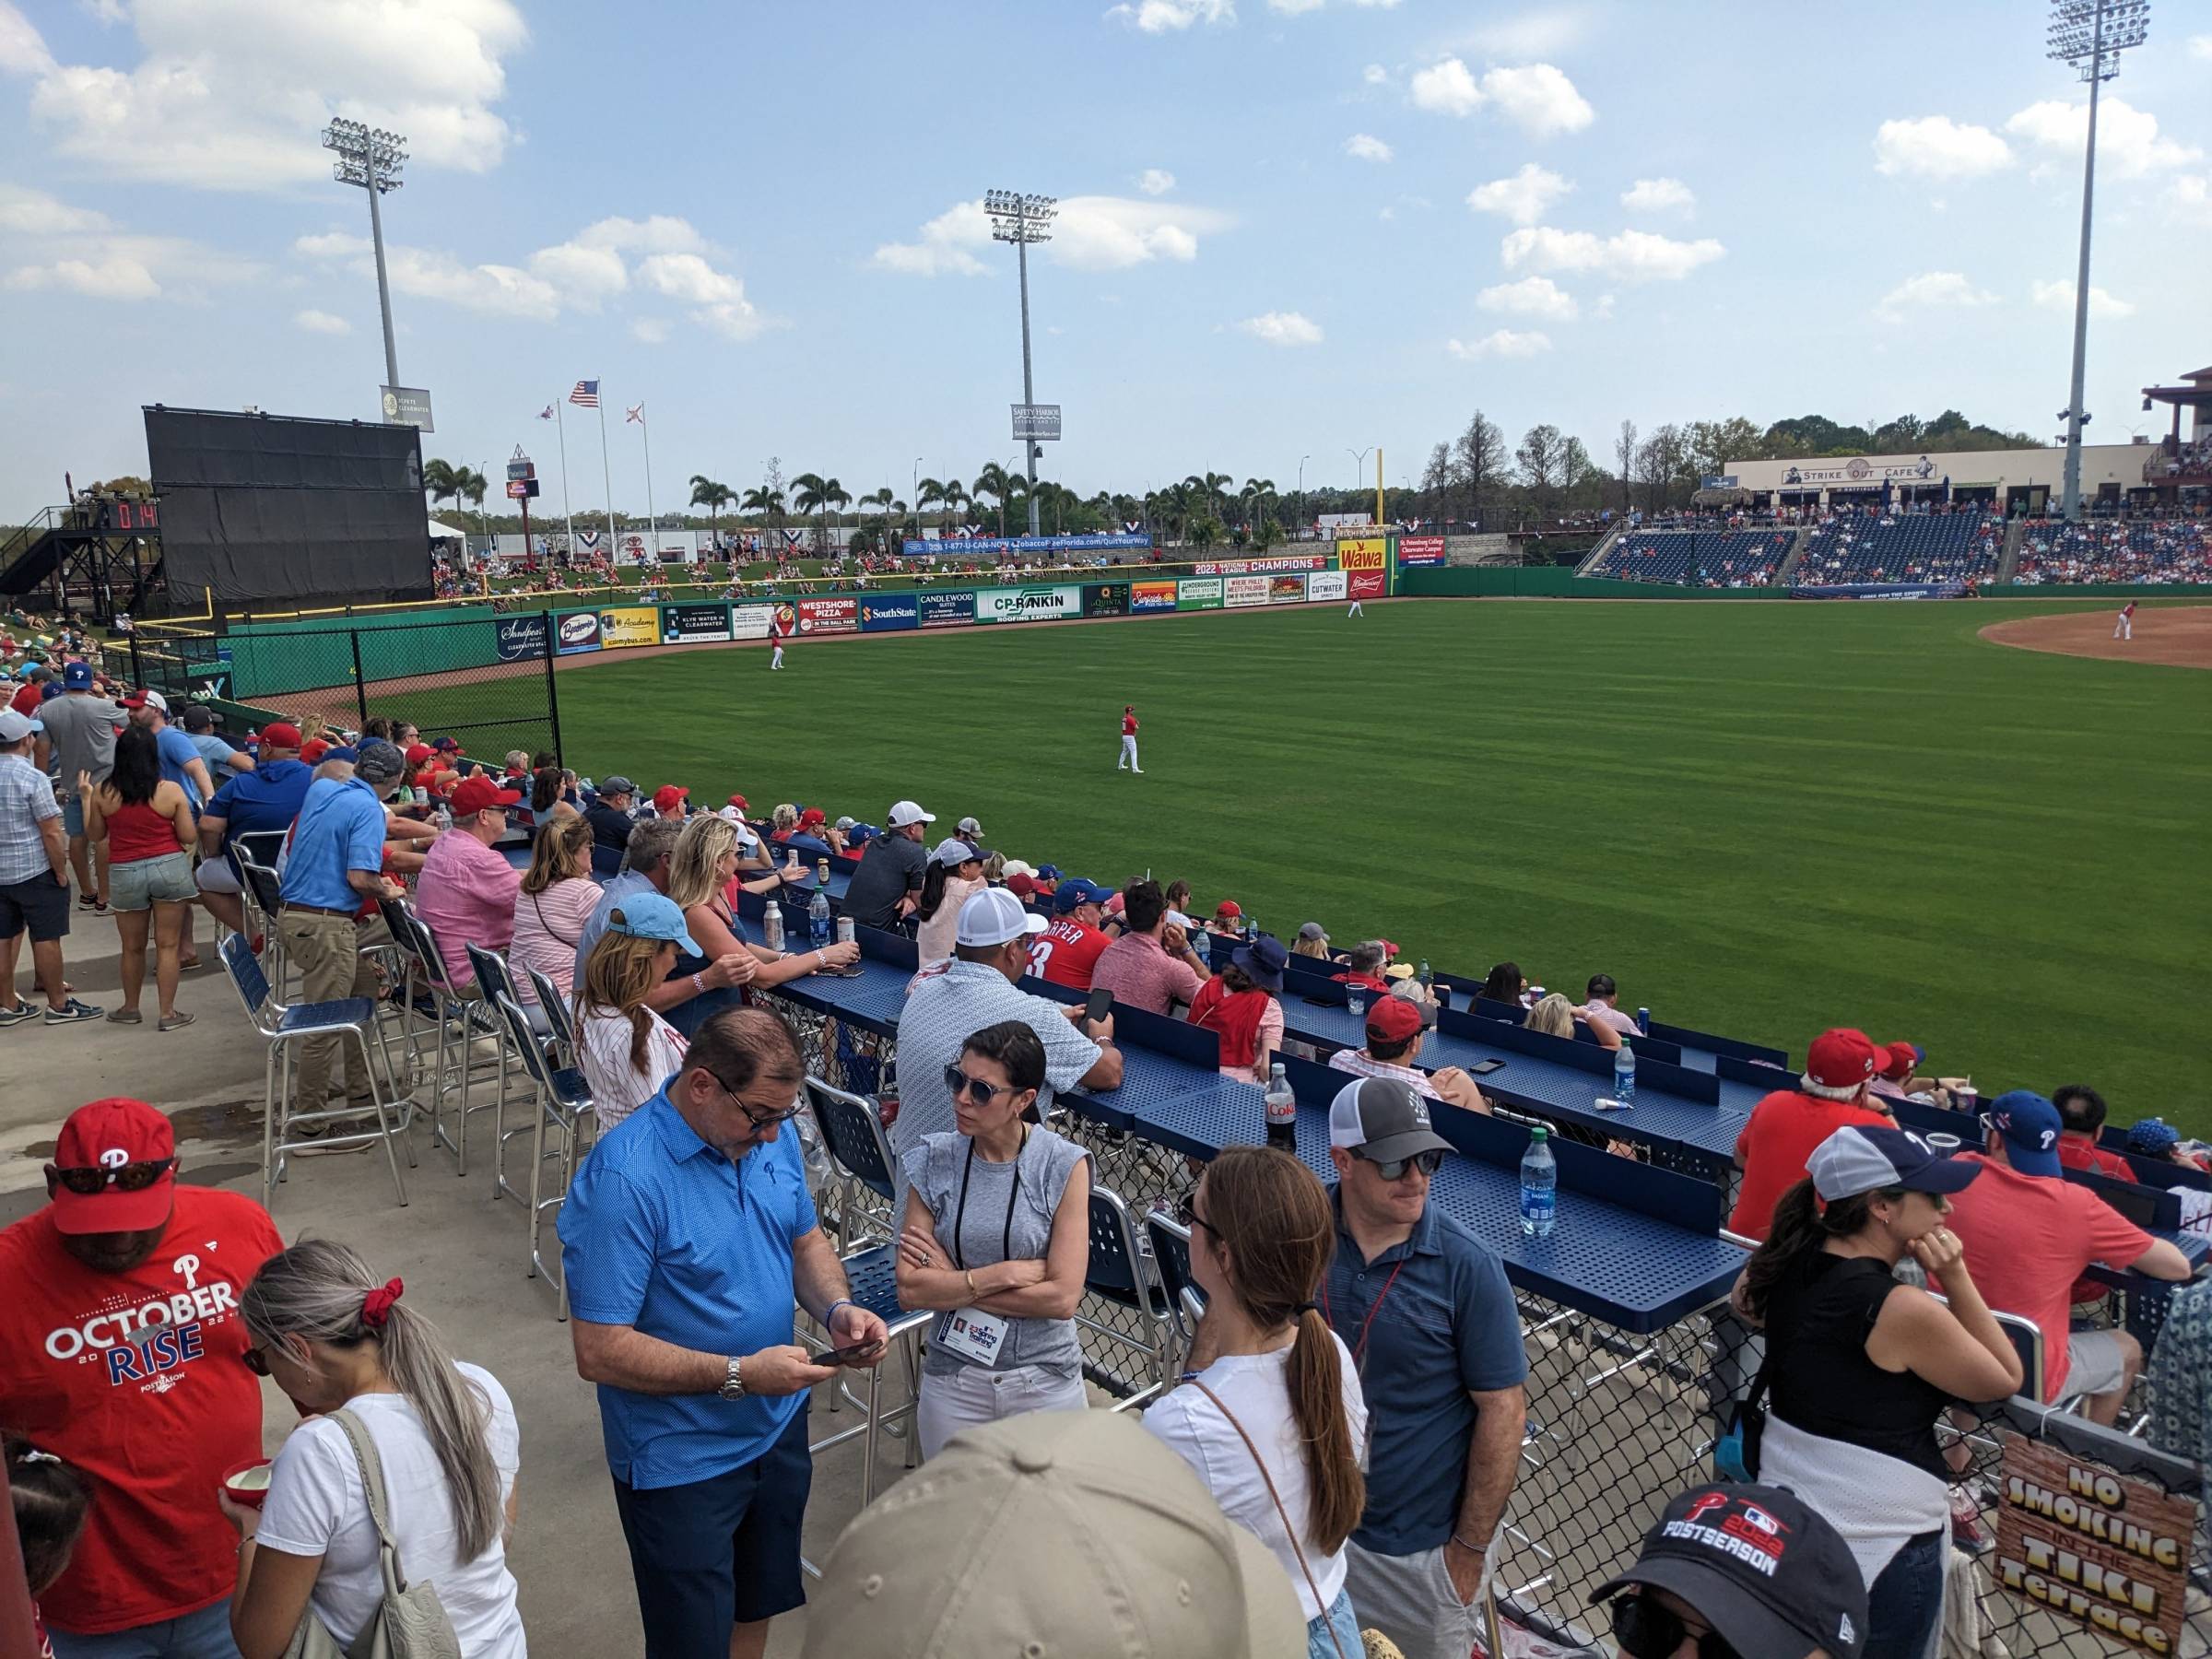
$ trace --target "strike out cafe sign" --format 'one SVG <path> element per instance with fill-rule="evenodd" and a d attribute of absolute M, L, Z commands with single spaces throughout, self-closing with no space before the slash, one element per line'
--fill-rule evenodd
<path fill-rule="evenodd" d="M 1924 453 L 1912 461 L 1878 461 L 1858 456 L 1846 461 L 1793 464 L 1783 471 L 1781 488 L 1816 488 L 1825 486 L 1867 486 L 1884 483 L 1927 484 L 1936 480 L 1941 469 Z"/>
<path fill-rule="evenodd" d="M 1995 1549 L 1989 1561 L 1997 1586 L 2136 1653 L 2163 1656 L 2178 1653 L 2194 1518 L 2194 1504 L 2016 1433 L 2005 1435 Z"/>

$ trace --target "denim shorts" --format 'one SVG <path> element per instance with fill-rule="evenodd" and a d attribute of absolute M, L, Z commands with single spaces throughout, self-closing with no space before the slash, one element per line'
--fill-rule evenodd
<path fill-rule="evenodd" d="M 148 910 L 155 902 L 187 903 L 198 895 L 189 853 L 182 851 L 170 854 L 112 865 L 110 874 L 110 910 L 128 912 Z"/>

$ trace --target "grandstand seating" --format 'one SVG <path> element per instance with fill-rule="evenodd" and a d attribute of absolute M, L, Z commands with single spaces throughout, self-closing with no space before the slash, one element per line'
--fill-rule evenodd
<path fill-rule="evenodd" d="M 2212 537 L 2204 520 L 2102 521 L 2074 524 L 2041 519 L 2026 522 L 2015 581 L 2025 585 L 2115 582 L 2166 584 L 2212 582 Z"/>
<path fill-rule="evenodd" d="M 1814 530 L 1793 578 L 1801 586 L 1875 582 L 1945 582 L 1992 580 L 2000 568 L 2004 534 L 2002 521 L 1971 511 L 1916 514 L 1885 511 L 1843 512 Z"/>
<path fill-rule="evenodd" d="M 1794 531 L 1768 529 L 1741 531 L 1692 530 L 1638 530 L 1625 533 L 1585 574 L 1618 580 L 1672 583 L 1712 588 L 1763 585 L 1771 582 L 1789 549 Z"/>

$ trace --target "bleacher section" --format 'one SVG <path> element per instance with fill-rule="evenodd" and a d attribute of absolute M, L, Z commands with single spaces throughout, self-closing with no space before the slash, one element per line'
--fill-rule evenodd
<path fill-rule="evenodd" d="M 1638 530 L 1624 532 L 1602 556 L 1581 573 L 1608 579 L 1717 588 L 1767 585 L 1774 578 L 1794 540 L 1794 530 L 1771 528 L 1760 530 Z"/>
<path fill-rule="evenodd" d="M 1985 582 L 1994 579 L 2002 561 L 2004 523 L 1978 511 L 1929 513 L 1878 512 L 1848 512 L 1814 529 L 1794 575 L 1794 585 L 1814 586 L 1875 582 Z"/>
<path fill-rule="evenodd" d="M 2023 584 L 2133 583 L 2170 584 L 2212 582 L 2212 540 L 2203 521 L 2096 522 L 2074 524 L 2041 518 L 2026 522 L 2014 582 Z"/>

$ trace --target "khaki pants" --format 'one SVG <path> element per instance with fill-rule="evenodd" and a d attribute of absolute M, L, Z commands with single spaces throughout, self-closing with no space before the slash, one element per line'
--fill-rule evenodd
<path fill-rule="evenodd" d="M 365 935 L 351 918 L 287 909 L 277 918 L 277 929 L 288 960 L 300 971 L 301 1001 L 315 1002 L 371 995 L 377 987 L 373 970 L 361 953 Z M 366 1112 L 373 1107 L 370 1078 L 360 1073 L 359 1052 L 347 1039 L 334 1035 L 304 1041 L 297 1064 L 292 1110 L 307 1112 L 324 1111 L 330 1084 L 343 1059 L 346 1091 L 351 1105 Z"/>

